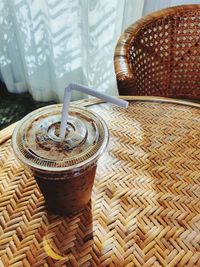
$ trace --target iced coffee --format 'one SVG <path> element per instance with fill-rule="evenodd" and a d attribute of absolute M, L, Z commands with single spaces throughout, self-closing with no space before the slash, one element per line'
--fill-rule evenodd
<path fill-rule="evenodd" d="M 100 116 L 83 108 L 71 108 L 70 110 L 65 137 L 62 141 L 59 136 L 60 130 L 61 113 L 62 105 L 51 105 L 34 111 L 22 119 L 15 128 L 12 139 L 12 144 L 16 157 L 32 172 L 45 199 L 47 209 L 52 212 L 65 215 L 80 211 L 90 201 L 98 159 L 105 149 L 108 143 L 108 130 L 106 124 Z"/>

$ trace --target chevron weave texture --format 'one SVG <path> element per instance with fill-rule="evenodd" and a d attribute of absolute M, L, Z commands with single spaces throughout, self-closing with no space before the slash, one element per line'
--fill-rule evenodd
<path fill-rule="evenodd" d="M 135 266 L 139 267 L 158 266 L 200 266 L 200 108 L 168 103 L 132 101 L 128 109 L 123 109 L 107 104 L 94 105 L 90 108 L 102 116 L 107 123 L 110 130 L 110 141 L 108 149 L 99 162 L 91 203 L 81 212 L 70 217 L 62 217 L 46 213 L 43 197 L 38 188 L 34 179 L 14 157 L 9 138 L 2 139 L 0 149 L 0 266 L 11 267 L 85 266 L 124 266 L 128 267 Z"/>

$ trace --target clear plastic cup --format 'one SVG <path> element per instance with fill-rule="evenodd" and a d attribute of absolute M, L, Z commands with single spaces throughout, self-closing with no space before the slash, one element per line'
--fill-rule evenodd
<path fill-rule="evenodd" d="M 90 200 L 98 160 L 100 156 L 106 148 L 108 143 L 108 129 L 103 119 L 96 114 L 83 108 L 71 108 L 69 112 L 68 129 L 63 141 L 60 140 L 59 135 L 62 105 L 51 105 L 35 110 L 23 118 L 17 125 L 13 133 L 12 140 L 12 147 L 17 158 L 32 172 L 45 199 L 48 210 L 55 213 L 66 215 L 80 211 Z"/>

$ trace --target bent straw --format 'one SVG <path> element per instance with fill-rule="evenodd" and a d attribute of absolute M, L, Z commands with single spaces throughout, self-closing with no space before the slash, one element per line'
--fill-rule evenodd
<path fill-rule="evenodd" d="M 98 92 L 85 86 L 80 85 L 75 83 L 70 83 L 65 89 L 63 104 L 62 114 L 61 118 L 60 133 L 60 138 L 63 140 L 65 136 L 65 134 L 67 127 L 68 116 L 70 100 L 71 98 L 71 91 L 74 90 L 99 98 L 107 102 L 109 102 L 124 108 L 127 108 L 129 103 L 127 101 L 111 96 Z"/>

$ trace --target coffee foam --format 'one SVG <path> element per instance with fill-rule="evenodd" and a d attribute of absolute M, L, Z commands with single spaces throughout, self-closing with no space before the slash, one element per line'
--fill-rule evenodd
<path fill-rule="evenodd" d="M 85 153 L 91 146 L 95 145 L 98 140 L 98 131 L 94 123 L 90 121 L 83 117 L 78 119 L 74 115 L 70 116 L 69 115 L 68 130 L 65 136 L 65 139 L 61 141 L 59 137 L 60 117 L 56 115 L 44 118 L 39 118 L 31 124 L 26 133 L 27 137 L 27 146 L 36 154 L 40 157 L 48 159 L 57 161 L 61 161 L 67 157 L 73 157 L 82 153 Z"/>

